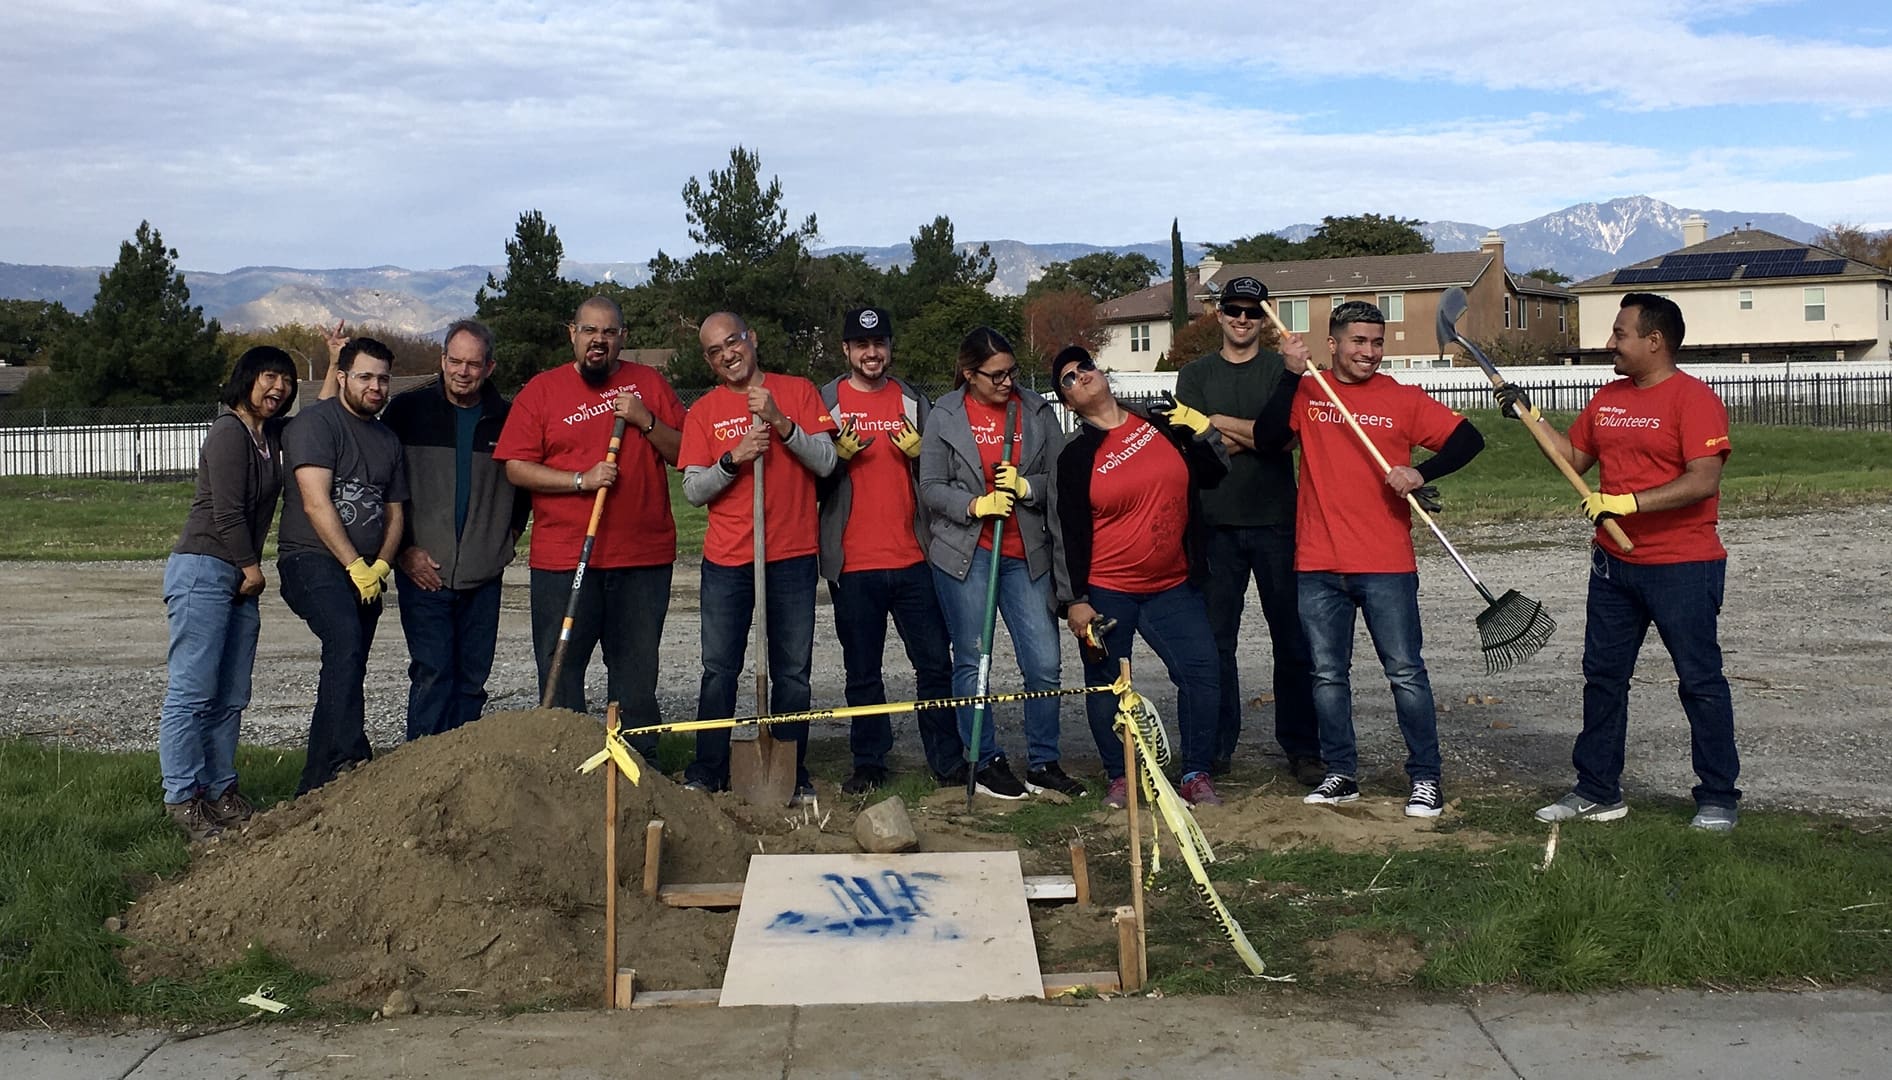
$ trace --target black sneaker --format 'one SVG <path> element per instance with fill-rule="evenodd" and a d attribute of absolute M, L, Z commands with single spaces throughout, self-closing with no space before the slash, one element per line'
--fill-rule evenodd
<path fill-rule="evenodd" d="M 940 787 L 964 787 L 968 778 L 968 765 L 962 761 L 953 769 L 947 773 L 935 775 L 936 784 Z"/>
<path fill-rule="evenodd" d="M 1303 801 L 1307 804 L 1336 805 L 1356 801 L 1360 798 L 1359 786 L 1353 778 L 1337 775 L 1328 775 Z"/>
<path fill-rule="evenodd" d="M 841 786 L 842 793 L 850 795 L 863 795 L 879 789 L 888 781 L 888 770 L 883 767 L 871 766 L 856 766 L 850 776 Z"/>
<path fill-rule="evenodd" d="M 818 792 L 811 780 L 799 782 L 788 804 L 793 807 L 818 805 Z"/>
<path fill-rule="evenodd" d="M 1413 780 L 1410 797 L 1404 809 L 1405 817 L 1432 818 L 1440 816 L 1444 805 L 1439 781 L 1427 779 Z"/>
<path fill-rule="evenodd" d="M 977 770 L 976 789 L 978 793 L 1005 800 L 1020 800 L 1027 796 L 1027 788 L 1013 774 L 1005 757 L 1001 754 Z"/>
<path fill-rule="evenodd" d="M 1080 797 L 1086 793 L 1084 785 L 1063 772 L 1058 762 L 1051 762 L 1039 767 L 1029 769 L 1025 780 L 1025 787 L 1034 793 L 1046 789 L 1057 791 L 1069 797 Z"/>

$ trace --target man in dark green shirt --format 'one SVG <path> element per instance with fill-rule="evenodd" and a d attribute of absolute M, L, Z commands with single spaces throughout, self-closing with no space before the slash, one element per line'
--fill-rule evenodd
<path fill-rule="evenodd" d="M 1292 449 L 1257 451 L 1253 441 L 1253 420 L 1274 391 L 1285 369 L 1283 355 L 1263 341 L 1270 325 L 1262 308 L 1268 293 L 1260 281 L 1246 276 L 1233 279 L 1221 291 L 1218 317 L 1224 336 L 1220 351 L 1192 361 L 1179 371 L 1175 395 L 1179 401 L 1209 415 L 1230 453 L 1229 473 L 1218 487 L 1201 492 L 1204 515 L 1209 524 L 1207 608 L 1221 667 L 1221 698 L 1214 772 L 1227 772 L 1239 738 L 1243 703 L 1236 654 L 1249 579 L 1253 578 L 1272 639 L 1276 737 L 1296 778 L 1311 787 L 1324 777 L 1313 710 L 1310 658 L 1299 620 L 1294 565 L 1296 494 Z M 1297 334 L 1278 343 L 1280 349 L 1306 357 L 1309 350 Z"/>

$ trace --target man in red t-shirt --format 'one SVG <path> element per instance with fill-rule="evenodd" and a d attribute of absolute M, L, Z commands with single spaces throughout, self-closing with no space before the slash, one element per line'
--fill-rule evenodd
<path fill-rule="evenodd" d="M 754 608 L 754 469 L 763 468 L 768 658 L 771 711 L 794 712 L 809 709 L 818 539 L 815 482 L 833 471 L 837 458 L 831 435 L 838 430 L 814 384 L 805 378 L 763 372 L 757 361 L 754 331 L 737 314 L 721 311 L 703 321 L 699 335 L 705 359 L 718 381 L 687 413 L 676 464 L 684 473 L 684 496 L 694 505 L 709 507 L 701 570 L 700 602 L 703 667 L 697 715 L 700 720 L 732 717 Z M 726 790 L 729 782 L 729 730 L 698 732 L 695 760 L 686 771 L 686 786 L 701 790 Z M 815 794 L 805 767 L 807 724 L 778 724 L 774 733 L 797 741 L 797 802 Z"/>
<path fill-rule="evenodd" d="M 609 488 L 553 703 L 559 707 L 586 712 L 585 677 L 592 650 L 602 643 L 609 700 L 622 703 L 627 727 L 660 722 L 655 692 L 659 650 L 677 546 L 666 467 L 676 461 L 684 415 L 681 401 L 661 374 L 649 366 L 619 359 L 624 337 L 622 314 L 612 300 L 596 295 L 580 304 L 568 329 L 575 361 L 533 376 L 516 396 L 493 454 L 514 486 L 531 492 L 530 605 L 541 698 L 572 590 L 573 578 L 598 488 Z M 626 420 L 626 434 L 616 464 L 605 461 L 614 420 Z M 648 736 L 632 743 L 646 758 L 654 755 L 657 739 Z"/>
<path fill-rule="evenodd" d="M 841 343 L 850 370 L 822 387 L 820 395 L 840 429 L 835 439 L 839 464 L 819 485 L 819 570 L 828 583 L 836 635 L 843 650 L 848 705 L 884 704 L 887 700 L 882 670 L 887 622 L 891 618 L 914 669 L 918 699 L 951 697 L 951 666 L 947 630 L 921 543 L 926 529 L 917 496 L 917 464 L 930 401 L 923 392 L 892 373 L 892 327 L 887 311 L 869 306 L 845 314 Z M 850 732 L 853 771 L 841 788 L 845 794 L 862 794 L 882 786 L 888 778 L 887 757 L 895 739 L 888 717 L 854 719 Z M 966 768 L 955 716 L 950 710 L 922 710 L 915 716 L 924 755 L 937 782 L 964 785 Z"/>
<path fill-rule="evenodd" d="M 1409 751 L 1405 767 L 1411 786 L 1404 813 L 1413 817 L 1437 817 L 1443 808 L 1435 703 L 1423 656 L 1417 573 L 1407 495 L 1464 466 L 1483 449 L 1483 439 L 1469 422 L 1419 389 L 1378 372 L 1384 354 L 1385 318 L 1374 304 L 1352 300 L 1330 314 L 1329 350 L 1334 363 L 1325 380 L 1392 468 L 1384 473 L 1315 379 L 1300 377 L 1306 361 L 1288 357 L 1289 373 L 1256 422 L 1256 445 L 1279 446 L 1298 434 L 1301 450 L 1296 557 L 1299 612 L 1313 659 L 1315 707 L 1327 777 L 1303 801 L 1331 805 L 1356 801 L 1360 795 L 1349 676 L 1356 610 L 1362 615 L 1392 690 L 1398 723 Z M 1416 467 L 1411 464 L 1414 445 L 1435 452 Z"/>
<path fill-rule="evenodd" d="M 1521 389 L 1508 385 L 1499 392 L 1507 413 L 1544 426 L 1562 457 L 1580 474 L 1600 464 L 1598 491 L 1583 499 L 1584 512 L 1595 523 L 1615 517 L 1634 549 L 1618 551 L 1600 528 L 1595 533 L 1586 609 L 1583 724 L 1572 754 L 1578 780 L 1570 794 L 1536 812 L 1539 820 L 1616 820 L 1628 814 L 1620 784 L 1625 758 L 1629 682 L 1647 630 L 1654 623 L 1677 671 L 1679 697 L 1690 726 L 1697 810 L 1692 827 L 1714 831 L 1732 831 L 1738 819 L 1739 771 L 1730 688 L 1723 672 L 1717 622 L 1725 591 L 1726 553 L 1717 532 L 1720 479 L 1730 447 L 1727 411 L 1712 389 L 1676 366 L 1686 327 L 1679 307 L 1665 296 L 1631 292 L 1623 298 L 1609 340 L 1616 373 L 1625 377 L 1600 388 L 1564 436 L 1548 424 Z"/>

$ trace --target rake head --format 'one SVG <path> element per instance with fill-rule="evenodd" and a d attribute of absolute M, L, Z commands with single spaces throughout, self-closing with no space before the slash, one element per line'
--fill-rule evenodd
<path fill-rule="evenodd" d="M 1509 589 L 1475 619 L 1489 675 L 1508 670 L 1536 654 L 1555 632 L 1556 624 L 1540 603 Z"/>

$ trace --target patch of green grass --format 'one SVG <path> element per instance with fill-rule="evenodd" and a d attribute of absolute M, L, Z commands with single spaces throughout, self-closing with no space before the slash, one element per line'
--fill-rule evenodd
<path fill-rule="evenodd" d="M 280 999 L 294 1001 L 314 983 L 266 955 L 253 955 L 234 967 L 191 980 L 157 980 L 134 988 L 116 956 L 125 939 L 104 929 L 107 917 L 121 916 L 129 902 L 153 881 L 181 873 L 190 861 L 184 838 L 163 813 L 156 753 L 77 753 L 53 744 L 3 740 L 0 744 L 0 1002 L 75 1015 L 140 1014 L 192 1020 L 241 1017 L 250 1011 L 234 1000 L 265 982 L 277 985 Z M 262 807 L 291 796 L 302 766 L 301 753 L 246 747 L 239 751 L 238 767 L 245 795 Z"/>
<path fill-rule="evenodd" d="M 1550 871 L 1539 872 L 1546 833 L 1514 804 L 1468 800 L 1470 814 L 1506 837 L 1499 847 L 1478 851 L 1445 847 L 1387 855 L 1317 851 L 1238 855 L 1210 868 L 1221 893 L 1274 974 L 1291 972 L 1314 985 L 1308 945 L 1346 929 L 1413 935 L 1426 958 L 1416 983 L 1442 989 L 1509 983 L 1559 991 L 1678 985 L 1759 986 L 1884 980 L 1892 971 L 1892 837 L 1883 828 L 1797 814 L 1749 812 L 1734 835 L 1707 834 L 1686 828 L 1692 807 L 1642 802 L 1624 822 L 1565 827 Z M 1251 985 L 1180 869 L 1165 869 L 1150 914 L 1151 966 L 1165 990 L 1215 992 Z"/>
<path fill-rule="evenodd" d="M 1045 844 L 1064 845 L 1073 836 L 1086 830 L 1101 809 L 1101 793 L 1090 793 L 1061 804 L 1042 798 L 1034 798 L 1017 807 L 1003 812 L 987 812 L 979 816 L 980 827 L 992 832 L 1013 835 L 1022 847 L 1033 847 Z M 975 810 L 979 809 L 981 803 L 975 802 Z"/>

